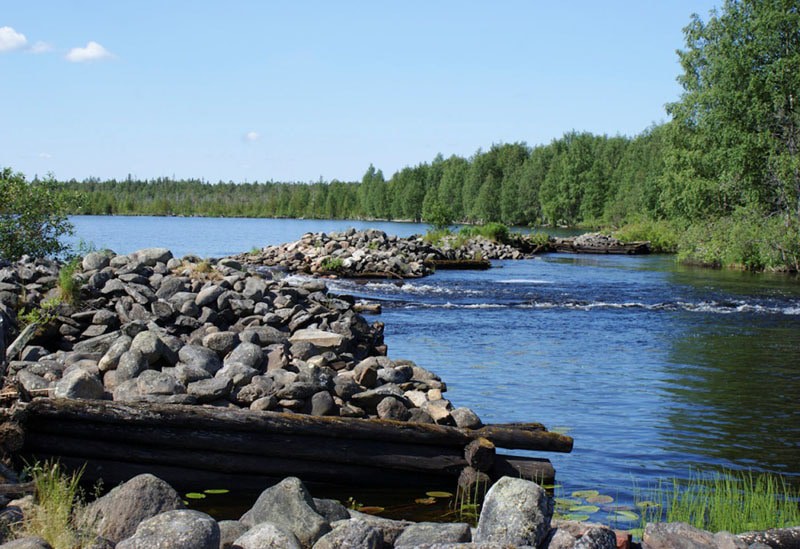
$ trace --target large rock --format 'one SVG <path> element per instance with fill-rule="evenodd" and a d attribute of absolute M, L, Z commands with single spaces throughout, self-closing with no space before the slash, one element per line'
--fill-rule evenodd
<path fill-rule="evenodd" d="M 170 250 L 163 248 L 147 248 L 136 251 L 128 256 L 131 262 L 138 262 L 151 267 L 156 265 L 156 263 L 167 263 L 173 256 Z"/>
<path fill-rule="evenodd" d="M 222 366 L 222 363 L 217 353 L 213 350 L 200 345 L 186 345 L 180 349 L 178 355 L 180 361 L 188 365 L 194 366 L 198 366 L 213 376 Z"/>
<path fill-rule="evenodd" d="M 143 331 L 136 335 L 131 342 L 129 351 L 141 354 L 151 365 L 157 362 L 165 353 L 165 345 L 155 332 L 147 331 Z"/>
<path fill-rule="evenodd" d="M 220 531 L 216 521 L 208 515 L 199 511 L 182 509 L 169 511 L 159 514 L 140 523 L 133 536 L 126 539 L 116 545 L 116 549 L 220 549 Z"/>
<path fill-rule="evenodd" d="M 441 523 L 421 522 L 409 526 L 400 535 L 395 542 L 395 548 L 406 547 L 414 547 L 422 545 L 437 543 L 456 543 L 469 542 L 472 540 L 470 524 L 460 523 Z"/>
<path fill-rule="evenodd" d="M 774 548 L 795 548 L 800 547 L 800 526 L 794 526 L 796 527 L 772 529 L 761 532 L 751 532 L 740 534 L 738 537 L 747 544 L 752 544 L 759 543 L 770 546 Z"/>
<path fill-rule="evenodd" d="M 264 355 L 260 346 L 254 343 L 242 342 L 233 349 L 226 357 L 224 363 L 226 364 L 238 363 L 262 371 L 266 369 L 266 365 L 264 362 Z"/>
<path fill-rule="evenodd" d="M 104 392 L 103 384 L 96 376 L 80 368 L 75 368 L 69 372 L 60 380 L 55 384 L 54 395 L 57 398 L 82 399 L 102 399 Z"/>
<path fill-rule="evenodd" d="M 344 337 L 340 334 L 312 328 L 297 330 L 288 340 L 293 343 L 304 342 L 311 343 L 316 346 L 322 348 L 337 348 L 341 347 L 344 341 Z"/>
<path fill-rule="evenodd" d="M 134 534 L 137 527 L 142 521 L 166 511 L 181 509 L 185 507 L 180 496 L 169 484 L 151 474 L 143 474 L 135 477 L 117 487 L 88 505 L 83 516 L 83 521 L 101 536 L 114 542 L 118 542 Z"/>
<path fill-rule="evenodd" d="M 269 522 L 264 522 L 254 526 L 245 533 L 237 538 L 233 543 L 233 549 L 302 549 L 302 546 L 295 535 L 290 531 L 285 528 L 281 527 Z"/>
<path fill-rule="evenodd" d="M 474 538 L 475 543 L 493 542 L 501 544 L 539 546 L 548 533 L 553 512 L 553 501 L 541 487 L 531 481 L 508 477 L 501 477 L 486 494 L 477 529 Z"/>
<path fill-rule="evenodd" d="M 38 537 L 24 537 L 1 544 L 0 549 L 52 549 L 52 547 L 45 539 Z"/>
<path fill-rule="evenodd" d="M 263 492 L 252 507 L 239 520 L 246 525 L 251 526 L 264 522 L 270 522 L 291 532 L 297 537 L 303 547 L 311 547 L 315 541 L 332 529 L 329 524 L 322 516 L 318 514 L 312 498 L 300 480 L 294 477 L 290 477 Z"/>
<path fill-rule="evenodd" d="M 384 539 L 381 530 L 363 521 L 354 519 L 339 521 L 334 527 L 332 531 L 326 534 L 315 543 L 314 549 L 344 549 L 348 548 L 381 549 L 384 547 Z"/>
<path fill-rule="evenodd" d="M 671 523 L 648 523 L 645 528 L 642 541 L 651 549 L 711 549 L 716 547 L 713 534 L 681 522 Z"/>

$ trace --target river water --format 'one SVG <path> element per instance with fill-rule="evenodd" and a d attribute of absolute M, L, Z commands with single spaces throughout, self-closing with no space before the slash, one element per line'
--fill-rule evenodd
<path fill-rule="evenodd" d="M 538 421 L 575 438 L 572 454 L 550 454 L 563 493 L 594 488 L 621 501 L 630 501 L 635 489 L 669 477 L 685 478 L 697 471 L 737 468 L 780 473 L 800 482 L 800 282 L 787 276 L 697 269 L 678 266 L 670 256 L 601 256 L 550 254 L 523 261 L 497 261 L 489 271 L 447 271 L 407 283 L 334 281 L 331 289 L 381 301 L 390 357 L 410 359 L 438 373 L 448 384 L 447 396 L 455 405 L 472 407 L 486 422 Z M 304 232 L 373 227 L 402 236 L 425 232 L 426 225 L 344 221 L 79 216 L 72 219 L 78 239 L 122 253 L 153 246 L 167 246 L 176 255 L 222 256 L 299 238 Z"/>

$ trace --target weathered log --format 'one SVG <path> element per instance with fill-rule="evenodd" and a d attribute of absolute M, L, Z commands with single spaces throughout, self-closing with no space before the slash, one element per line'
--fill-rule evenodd
<path fill-rule="evenodd" d="M 357 303 L 353 305 L 353 310 L 358 313 L 380 314 L 382 312 L 382 308 L 381 304 L 377 303 Z"/>
<path fill-rule="evenodd" d="M 487 270 L 491 268 L 491 261 L 484 259 L 455 259 L 451 260 L 443 259 L 436 259 L 425 262 L 437 270 Z"/>
<path fill-rule="evenodd" d="M 33 482 L 28 482 L 26 483 L 10 483 L 0 484 L 0 495 L 9 496 L 20 496 L 22 495 L 33 494 L 35 490 L 35 486 Z"/>
<path fill-rule="evenodd" d="M 473 468 L 479 471 L 487 471 L 491 469 L 494 463 L 496 452 L 495 446 L 492 442 L 485 438 L 479 438 L 469 443 L 465 449 L 465 457 L 468 464 Z"/>
<path fill-rule="evenodd" d="M 324 437 L 261 432 L 244 433 L 236 431 L 228 432 L 153 426 L 129 426 L 121 429 L 116 425 L 48 419 L 29 421 L 27 425 L 28 438 L 40 449 L 42 440 L 48 440 L 61 450 L 61 439 L 81 441 L 84 457 L 108 457 L 105 450 L 110 446 L 137 446 L 161 449 L 178 449 L 188 454 L 225 451 L 231 460 L 246 459 L 253 456 L 272 457 L 285 457 L 341 464 L 351 464 L 414 471 L 456 474 L 467 462 L 456 447 L 451 447 Z"/>
<path fill-rule="evenodd" d="M 540 484 L 552 484 L 555 479 L 555 470 L 550 461 L 546 459 L 504 455 L 496 454 L 494 464 L 490 472 L 490 476 L 495 480 L 503 476 L 508 476 L 530 480 L 534 481 Z"/>
<path fill-rule="evenodd" d="M 464 447 L 473 439 L 485 437 L 501 448 L 567 452 L 571 451 L 573 442 L 570 437 L 541 430 L 541 425 L 488 426 L 475 430 L 435 425 L 383 420 L 330 417 L 317 417 L 308 415 L 223 409 L 207 407 L 158 404 L 126 404 L 108 401 L 79 401 L 63 399 L 41 399 L 31 403 L 22 411 L 21 424 L 34 417 L 102 423 L 125 426 L 146 425 L 195 429 L 247 432 L 267 432 L 335 438 L 359 439 L 390 442 L 407 442 L 415 444 Z"/>

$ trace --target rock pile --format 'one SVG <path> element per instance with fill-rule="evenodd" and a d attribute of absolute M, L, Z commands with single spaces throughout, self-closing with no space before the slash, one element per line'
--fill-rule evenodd
<path fill-rule="evenodd" d="M 165 249 L 145 249 L 125 256 L 93 252 L 84 257 L 73 278 L 81 293 L 74 305 L 59 298 L 59 265 L 51 261 L 25 259 L 0 269 L 0 316 L 6 329 L 23 316 L 41 321 L 40 332 L 7 367 L 23 399 L 38 396 L 207 405 L 354 417 L 374 417 L 458 425 L 462 418 L 475 418 L 473 413 L 457 413 L 442 394 L 447 388 L 438 376 L 411 362 L 386 358 L 382 322 L 369 323 L 355 311 L 352 297 L 329 294 L 323 280 L 290 283 L 245 269 L 236 260 L 204 261 L 196 257 L 175 258 Z"/>
<path fill-rule="evenodd" d="M 471 548 L 612 549 L 631 546 L 628 534 L 598 524 L 553 520 L 553 501 L 538 484 L 518 478 L 504 477 L 487 492 L 476 530 L 465 523 L 419 523 L 381 518 L 345 508 L 338 501 L 313 498 L 297 478 L 288 478 L 262 492 L 253 506 L 237 520 L 217 520 L 202 512 L 186 509 L 178 493 L 157 477 L 145 474 L 131 479 L 90 504 L 75 517 L 84 546 L 124 549 L 163 547 L 173 549 L 255 549 L 269 547 L 288 549 L 382 548 Z M 679 523 L 647 525 L 641 547 L 656 549 L 690 547 L 701 549 L 754 549 L 791 547 L 800 535 L 800 527 L 734 536 L 725 532 L 714 534 Z M 50 548 L 46 541 L 35 538 L 25 538 L 5 543 L 0 548 L 27 547 Z M 20 519 L 30 502 L 13 501 L 0 512 L 0 517 L 11 514 Z"/>
<path fill-rule="evenodd" d="M 336 275 L 348 277 L 381 277 L 416 278 L 433 274 L 437 261 L 508 259 L 521 259 L 527 256 L 516 248 L 481 237 L 474 237 L 464 241 L 456 236 L 447 237 L 437 246 L 427 243 L 420 235 L 403 238 L 372 229 L 362 231 L 350 230 L 339 233 L 307 233 L 298 241 L 277 246 L 268 246 L 257 252 L 239 255 L 236 259 L 243 263 L 281 268 L 293 272 L 321 275 Z"/>

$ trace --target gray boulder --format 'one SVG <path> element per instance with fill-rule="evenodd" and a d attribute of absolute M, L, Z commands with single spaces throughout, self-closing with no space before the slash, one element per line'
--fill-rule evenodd
<path fill-rule="evenodd" d="M 235 540 L 232 546 L 233 549 L 302 549 L 302 546 L 295 535 L 287 529 L 268 522 L 264 522 L 254 526 Z"/>
<path fill-rule="evenodd" d="M 414 524 L 410 521 L 394 520 L 368 514 L 353 510 L 349 510 L 351 519 L 361 521 L 381 531 L 384 541 L 385 546 L 392 547 L 398 538 L 406 528 Z"/>
<path fill-rule="evenodd" d="M 153 267 L 158 263 L 166 263 L 174 257 L 171 251 L 165 248 L 148 248 L 140 250 L 128 255 L 130 262 L 137 262 L 147 266 Z"/>
<path fill-rule="evenodd" d="M 643 541 L 650 549 L 711 549 L 716 547 L 713 534 L 681 522 L 671 523 L 648 523 L 643 534 Z"/>
<path fill-rule="evenodd" d="M 139 352 L 147 361 L 151 365 L 157 362 L 165 354 L 165 345 L 155 332 L 147 331 L 143 331 L 136 335 L 130 345 L 130 352 Z"/>
<path fill-rule="evenodd" d="M 80 368 L 75 368 L 69 372 L 60 380 L 55 384 L 54 395 L 57 398 L 82 399 L 103 399 L 104 389 L 102 382 L 94 375 Z"/>
<path fill-rule="evenodd" d="M 83 257 L 82 264 L 83 271 L 90 271 L 102 269 L 109 265 L 110 259 L 107 254 L 100 252 L 90 252 Z"/>
<path fill-rule="evenodd" d="M 130 349 L 132 338 L 126 335 L 120 335 L 112 344 L 102 357 L 98 363 L 98 367 L 101 372 L 116 369 L 119 363 L 121 356 Z"/>
<path fill-rule="evenodd" d="M 83 522 L 91 528 L 99 535 L 116 543 L 133 535 L 137 527 L 142 521 L 167 511 L 185 508 L 180 496 L 169 484 L 151 474 L 143 474 L 135 477 L 117 487 L 88 505 L 83 515 Z"/>
<path fill-rule="evenodd" d="M 422 522 L 408 526 L 400 535 L 395 542 L 395 548 L 406 547 L 412 547 L 429 544 L 438 543 L 455 543 L 470 542 L 472 539 L 471 530 L 469 524 L 463 523 L 440 523 Z"/>
<path fill-rule="evenodd" d="M 354 519 L 339 521 L 334 527 L 332 531 L 326 534 L 314 544 L 313 549 L 345 549 L 349 548 L 380 549 L 384 548 L 384 540 L 381 530 L 363 521 Z"/>
<path fill-rule="evenodd" d="M 493 542 L 502 544 L 539 546 L 548 533 L 553 512 L 553 501 L 541 487 L 531 481 L 503 476 L 486 494 L 477 529 L 474 538 L 476 543 Z"/>
<path fill-rule="evenodd" d="M 313 500 L 318 513 L 331 523 L 342 520 L 349 520 L 350 516 L 347 508 L 338 501 L 331 499 L 324 499 L 314 498 Z"/>
<path fill-rule="evenodd" d="M 214 375 L 222 366 L 222 362 L 215 351 L 206 347 L 199 345 L 186 345 L 180 349 L 178 356 L 180 361 L 188 365 L 197 366 L 207 371 L 210 375 Z"/>
<path fill-rule="evenodd" d="M 152 370 L 146 370 L 140 374 L 136 380 L 138 390 L 141 395 L 167 395 L 182 394 L 186 393 L 186 388 L 171 375 L 160 371 Z"/>
<path fill-rule="evenodd" d="M 220 530 L 220 549 L 231 549 L 233 546 L 236 539 L 243 535 L 248 531 L 248 527 L 238 521 L 232 520 L 222 520 L 217 522 Z"/>
<path fill-rule="evenodd" d="M 116 549 L 220 549 L 220 532 L 216 521 L 208 515 L 199 511 L 182 509 L 169 511 L 159 514 L 140 523 L 136 529 L 134 535 L 116 544 Z"/>
<path fill-rule="evenodd" d="M 603 527 L 592 527 L 574 544 L 574 549 L 616 549 L 617 545 L 616 535 L 610 529 Z"/>
<path fill-rule="evenodd" d="M 303 547 L 311 547 L 317 539 L 331 530 L 330 525 L 323 517 L 318 514 L 312 498 L 300 480 L 294 477 L 290 477 L 263 492 L 252 507 L 239 520 L 246 525 L 251 526 L 264 522 L 270 522 L 291 532 L 297 537 Z"/>
<path fill-rule="evenodd" d="M 225 365 L 235 363 L 242 364 L 251 368 L 263 371 L 267 365 L 264 362 L 264 355 L 260 346 L 254 343 L 242 342 L 233 349 L 227 356 L 224 361 Z"/>
<path fill-rule="evenodd" d="M 26 537 L 7 542 L 0 545 L 0 549 L 52 549 L 52 546 L 45 540 L 39 537 Z"/>

